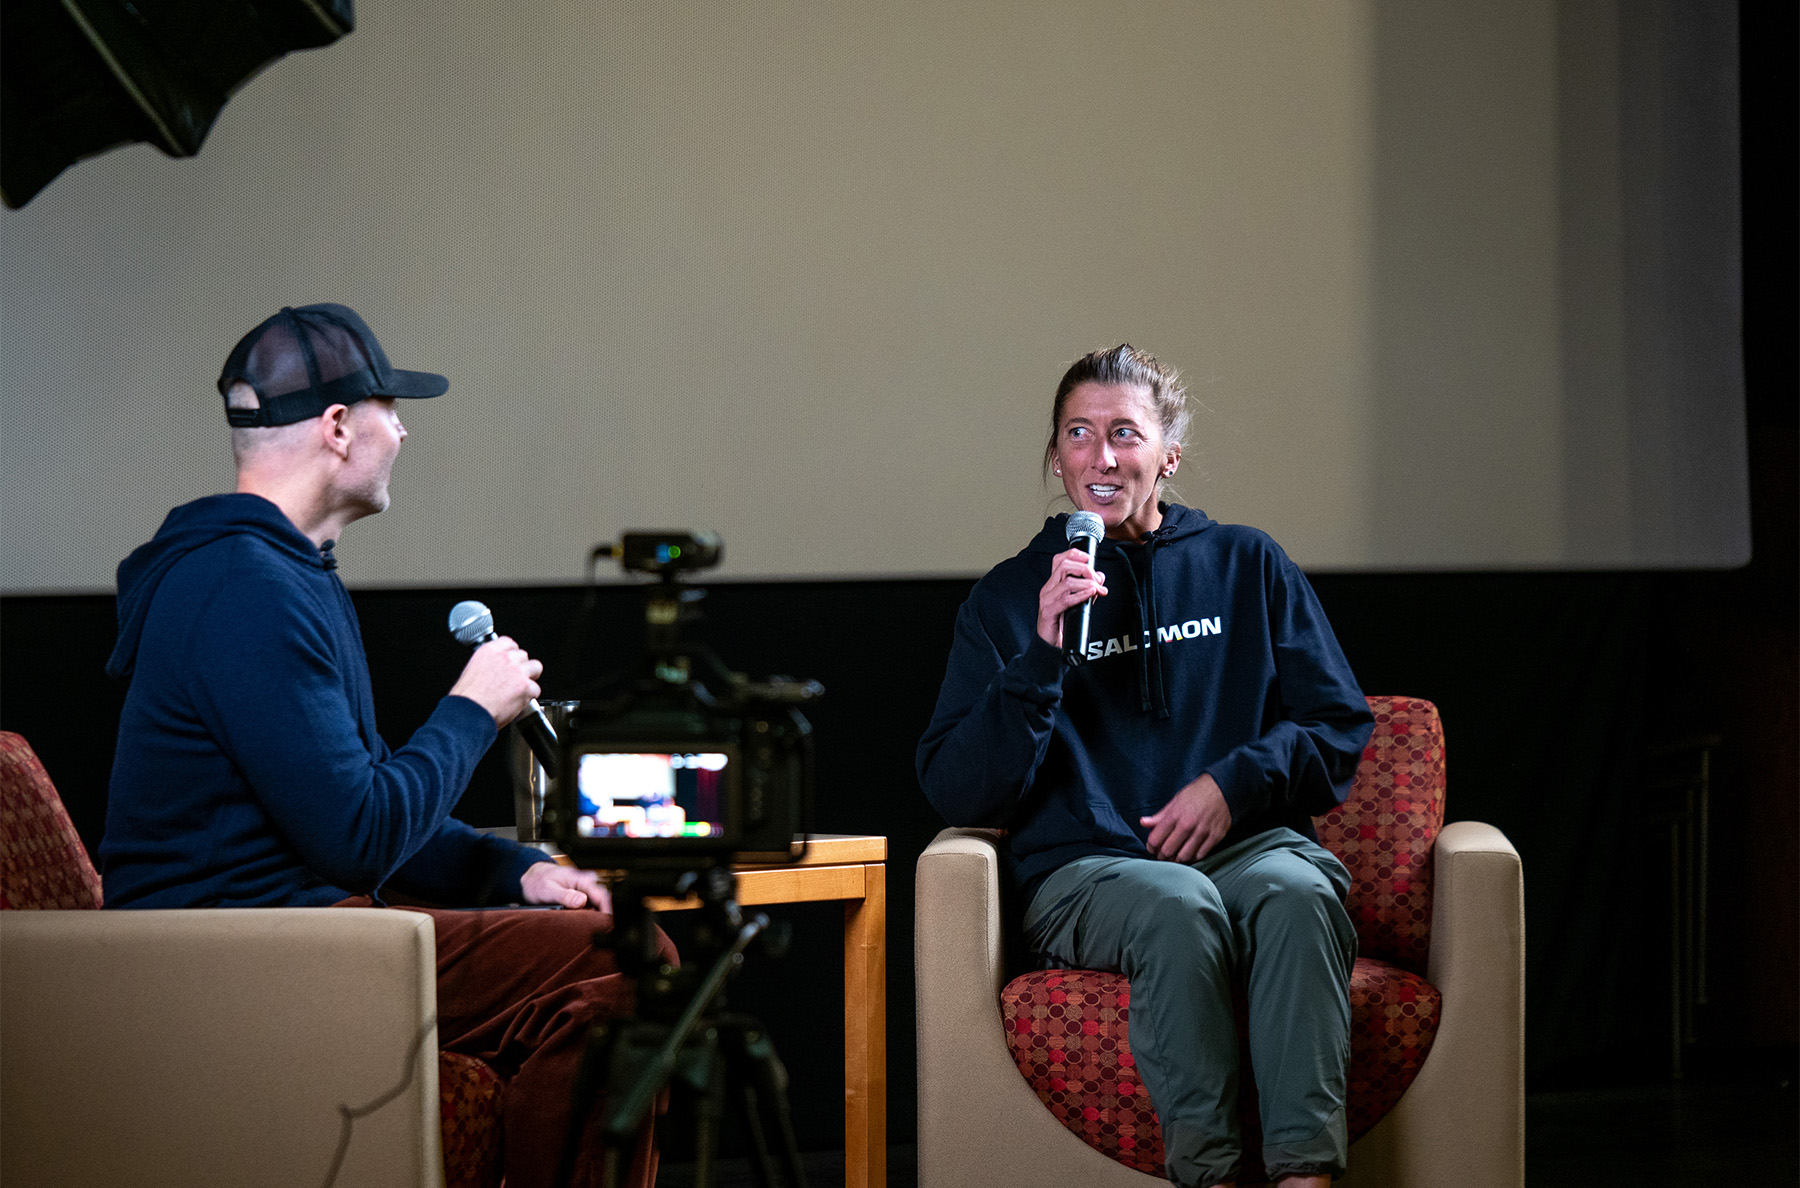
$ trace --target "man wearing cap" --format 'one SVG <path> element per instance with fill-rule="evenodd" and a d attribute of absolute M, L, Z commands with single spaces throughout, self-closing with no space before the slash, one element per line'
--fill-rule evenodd
<path fill-rule="evenodd" d="M 107 672 L 128 678 L 100 857 L 107 907 L 380 906 L 384 894 L 453 907 L 517 903 L 610 909 L 607 893 L 592 873 L 559 866 L 538 851 L 478 832 L 449 816 L 482 753 L 539 692 L 540 665 L 508 638 L 481 645 L 426 722 L 396 751 L 377 734 L 370 680 L 354 608 L 335 572 L 334 544 L 347 524 L 387 508 L 390 467 L 406 435 L 396 400 L 441 396 L 449 385 L 444 376 L 394 369 L 362 318 L 342 304 L 284 309 L 237 343 L 219 380 L 232 430 L 237 490 L 180 506 L 119 568 L 119 638 Z M 490 1062 L 506 1077 L 506 1178 L 513 1188 L 552 1181 L 574 1076 L 589 1025 L 630 1009 L 629 989 L 609 953 L 590 944 L 608 917 L 576 912 L 432 910 L 438 937 L 440 1043 Z M 655 1167 L 646 1136 L 632 1178 L 647 1183 Z"/>

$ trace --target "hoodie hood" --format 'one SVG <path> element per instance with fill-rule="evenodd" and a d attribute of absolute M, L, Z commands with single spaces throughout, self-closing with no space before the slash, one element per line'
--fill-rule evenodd
<path fill-rule="evenodd" d="M 1165 545 L 1198 534 L 1216 525 L 1203 511 L 1160 501 L 1158 505 L 1163 517 L 1162 525 L 1141 540 Z M 1026 552 L 1055 554 L 1066 551 L 1070 546 L 1065 532 L 1069 513 L 1064 513 L 1047 518 L 1042 529 L 1027 547 Z M 1101 544 L 1102 549 L 1118 546 L 1126 542 L 1104 540 Z"/>
<path fill-rule="evenodd" d="M 254 535 L 300 563 L 324 570 L 335 568 L 330 542 L 321 550 L 291 522 L 274 503 L 258 495 L 235 493 L 210 496 L 178 507 L 170 512 L 152 540 L 130 553 L 117 570 L 117 611 L 120 634 L 105 671 L 112 677 L 128 677 L 133 670 L 145 621 L 154 597 L 170 570 L 192 552 L 222 539 L 241 534 Z"/>

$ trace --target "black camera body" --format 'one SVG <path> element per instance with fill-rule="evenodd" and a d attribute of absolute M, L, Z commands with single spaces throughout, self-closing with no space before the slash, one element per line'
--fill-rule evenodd
<path fill-rule="evenodd" d="M 795 858 L 795 839 L 810 818 L 813 793 L 811 725 L 791 706 L 751 701 L 740 706 L 658 705 L 635 700 L 617 708 L 586 702 L 571 712 L 561 741 L 561 775 L 544 807 L 545 830 L 576 865 L 589 868 L 682 867 L 725 862 L 785 862 Z"/>
<path fill-rule="evenodd" d="M 737 862 L 787 863 L 801 856 L 812 813 L 814 786 L 812 728 L 796 707 L 823 694 L 817 682 L 778 677 L 758 682 L 727 669 L 704 645 L 683 640 L 680 625 L 695 618 L 704 591 L 676 584 L 681 573 L 717 564 L 723 545 L 712 533 L 628 532 L 620 546 L 598 546 L 593 554 L 617 556 L 628 570 L 655 574 L 661 581 L 645 589 L 646 655 L 638 673 L 613 681 L 607 692 L 572 703 L 558 738 L 558 778 L 548 782 L 543 807 L 543 831 L 575 865 L 592 869 L 679 870 Z"/>

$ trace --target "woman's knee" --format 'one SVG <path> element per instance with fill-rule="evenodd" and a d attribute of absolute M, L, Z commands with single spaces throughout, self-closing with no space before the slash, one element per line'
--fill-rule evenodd
<path fill-rule="evenodd" d="M 1135 948 L 1202 947 L 1231 936 L 1230 918 L 1218 889 L 1205 875 L 1186 867 L 1174 866 L 1185 875 L 1155 879 L 1141 890 L 1139 900 L 1131 912 L 1125 932 L 1128 945 Z"/>
<path fill-rule="evenodd" d="M 1244 916 L 1253 927 L 1273 926 L 1286 930 L 1326 933 L 1341 938 L 1353 938 L 1353 928 L 1346 908 L 1336 888 L 1324 873 L 1303 858 L 1292 856 L 1290 861 L 1268 863 L 1256 871 L 1257 890 Z"/>

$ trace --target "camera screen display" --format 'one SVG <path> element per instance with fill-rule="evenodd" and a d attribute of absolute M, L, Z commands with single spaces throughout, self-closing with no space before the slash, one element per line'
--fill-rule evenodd
<path fill-rule="evenodd" d="M 576 825 L 579 836 L 595 838 L 716 838 L 724 836 L 729 782 L 737 778 L 732 755 L 728 750 L 701 750 L 688 752 L 584 751 L 577 760 L 578 815 Z"/>

